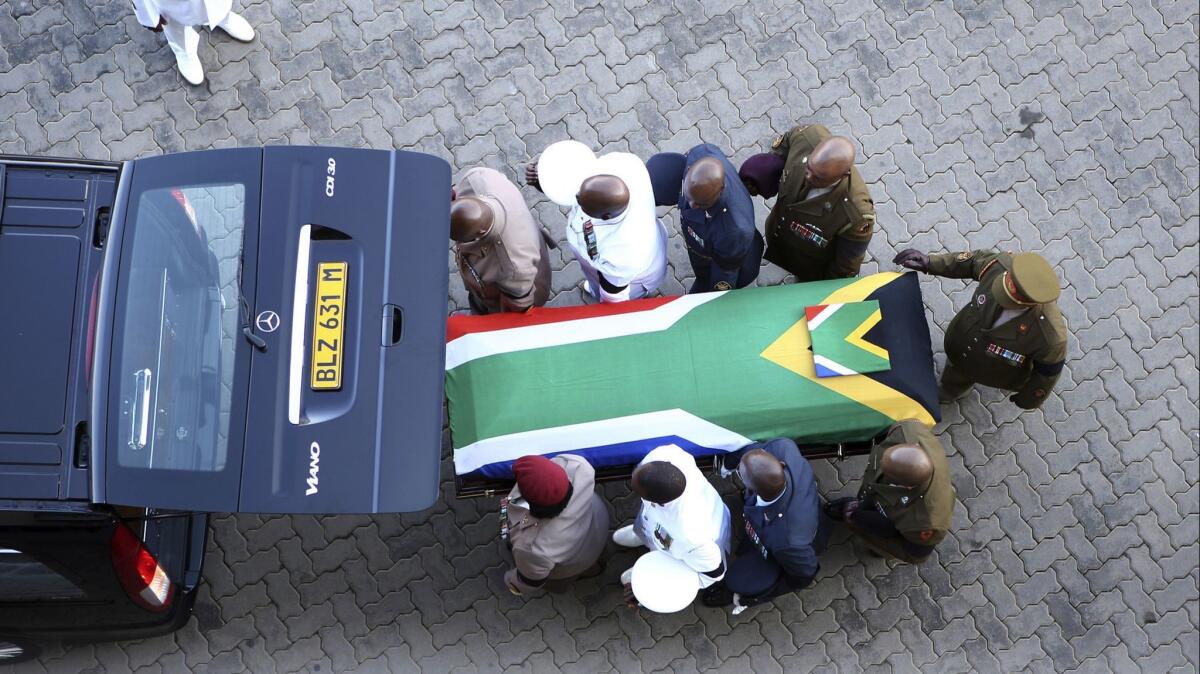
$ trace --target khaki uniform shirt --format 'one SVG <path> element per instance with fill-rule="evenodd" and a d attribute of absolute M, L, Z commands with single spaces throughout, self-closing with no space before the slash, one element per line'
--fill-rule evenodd
<path fill-rule="evenodd" d="M 594 489 L 594 468 L 584 458 L 564 453 L 550 460 L 563 467 L 573 488 L 572 496 L 564 510 L 556 518 L 539 519 L 529 513 L 528 506 L 515 485 L 509 495 L 506 514 L 502 516 L 502 526 L 507 525 L 508 541 L 515 566 L 505 576 L 507 583 L 525 593 L 537 591 L 542 585 L 531 585 L 525 581 L 555 580 L 572 578 L 584 572 L 598 560 L 608 539 L 609 513 L 607 506 Z"/>
<path fill-rule="evenodd" d="M 822 125 L 796 126 L 773 143 L 772 152 L 786 159 L 778 195 L 765 224 L 767 249 L 764 257 L 795 275 L 799 281 L 810 281 L 854 276 L 858 274 L 873 231 L 875 216 L 873 200 L 857 169 L 852 167 L 849 175 L 833 186 L 831 190 L 818 196 L 810 196 L 806 178 L 806 164 L 814 148 L 823 140 L 833 135 Z"/>
<path fill-rule="evenodd" d="M 953 278 L 970 278 L 980 281 L 967 306 L 960 310 L 946 329 L 944 345 L 949 360 L 962 375 L 980 384 L 1017 392 L 1015 401 L 1021 408 L 1030 409 L 1040 406 L 1058 379 L 1066 357 L 1067 329 L 1059 307 L 1052 303 L 1030 307 L 1011 320 L 996 326 L 1002 308 L 994 299 L 991 290 L 996 278 L 1010 268 L 1013 254 L 982 250 L 930 255 L 928 273 Z"/>
<path fill-rule="evenodd" d="M 499 172 L 490 168 L 478 167 L 466 172 L 455 187 L 458 197 L 478 197 L 490 206 L 494 215 L 494 222 L 488 234 L 476 242 L 455 244 L 456 260 L 466 289 L 490 311 L 522 311 L 531 307 L 543 305 L 549 297 L 551 272 L 547 246 L 541 232 L 517 187 Z"/>
<path fill-rule="evenodd" d="M 944 449 L 929 427 L 915 420 L 904 420 L 893 425 L 883 440 L 872 448 L 858 498 L 867 501 L 862 507 L 871 507 L 870 502 L 891 523 L 904 539 L 921 546 L 934 547 L 943 539 L 951 526 L 953 507 L 956 495 Z M 924 487 L 909 489 L 890 485 L 881 470 L 882 457 L 885 450 L 897 444 L 917 444 L 927 453 L 933 465 L 933 475 Z M 850 527 L 873 546 L 892 556 L 909 561 L 920 561 L 904 550 L 903 542 L 896 539 L 882 539 Z"/>

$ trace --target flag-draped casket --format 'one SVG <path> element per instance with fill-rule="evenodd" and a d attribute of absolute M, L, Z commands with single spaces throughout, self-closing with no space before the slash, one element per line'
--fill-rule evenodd
<path fill-rule="evenodd" d="M 510 462 L 526 454 L 578 453 L 598 467 L 635 465 L 651 449 L 671 442 L 699 457 L 733 451 L 753 441 L 785 436 L 806 444 L 868 440 L 899 419 L 916 418 L 932 426 L 939 417 L 929 333 L 916 274 L 881 273 L 865 277 L 640 300 L 617 304 L 532 309 L 529 313 L 450 317 L 446 353 L 446 392 L 456 475 L 511 478 Z M 819 373 L 811 346 L 818 330 L 825 365 Z M 864 362 L 881 371 L 853 370 L 854 362 Z M 813 314 L 817 327 L 811 335 L 806 310 Z M 852 304 L 874 300 L 878 306 Z"/>

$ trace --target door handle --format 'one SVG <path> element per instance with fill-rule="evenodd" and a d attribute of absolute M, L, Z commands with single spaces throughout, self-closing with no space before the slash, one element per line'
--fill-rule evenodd
<path fill-rule="evenodd" d="M 397 305 L 389 304 L 384 305 L 382 320 L 382 335 L 381 340 L 382 346 L 387 347 L 393 346 L 399 343 L 403 336 L 403 309 Z"/>
<path fill-rule="evenodd" d="M 134 393 L 133 397 L 128 446 L 133 450 L 140 450 L 146 447 L 148 440 L 148 436 L 150 409 L 150 394 L 153 375 L 150 369 L 144 368 L 134 372 Z"/>

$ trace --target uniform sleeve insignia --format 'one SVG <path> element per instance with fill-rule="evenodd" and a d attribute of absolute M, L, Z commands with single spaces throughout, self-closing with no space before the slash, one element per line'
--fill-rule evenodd
<path fill-rule="evenodd" d="M 733 287 L 726 281 L 721 281 L 714 285 L 715 290 L 720 291 L 724 291 L 729 290 Z"/>
<path fill-rule="evenodd" d="M 931 539 L 934 533 L 934 530 L 923 530 L 918 533 L 918 537 L 923 541 L 927 541 Z"/>
<path fill-rule="evenodd" d="M 771 148 L 774 149 L 778 148 L 781 144 L 783 139 L 782 135 L 777 135 L 774 139 L 771 144 Z"/>
<path fill-rule="evenodd" d="M 970 260 L 973 256 L 973 251 L 965 251 L 960 253 L 956 257 L 957 262 L 964 262 Z"/>

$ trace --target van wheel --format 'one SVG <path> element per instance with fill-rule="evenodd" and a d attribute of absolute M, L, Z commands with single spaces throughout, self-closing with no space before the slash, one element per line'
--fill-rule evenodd
<path fill-rule="evenodd" d="M 30 660 L 36 657 L 40 654 L 40 649 L 30 643 L 11 640 L 6 638 L 0 637 L 0 666 L 10 665 Z"/>

